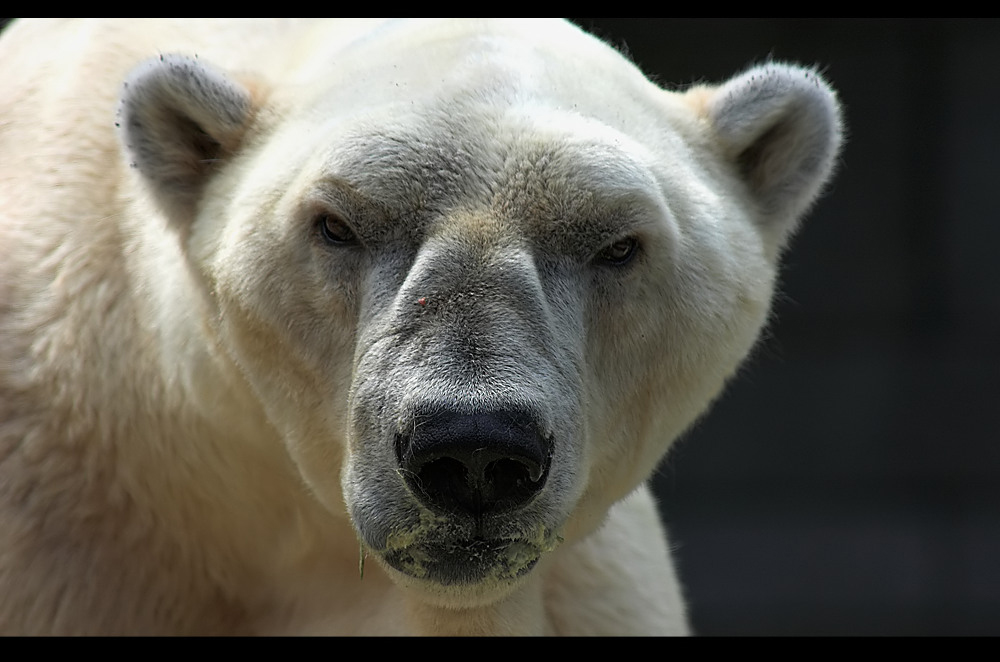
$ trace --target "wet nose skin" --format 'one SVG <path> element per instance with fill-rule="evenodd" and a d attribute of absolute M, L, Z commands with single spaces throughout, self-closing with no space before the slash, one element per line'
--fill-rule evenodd
<path fill-rule="evenodd" d="M 411 433 L 396 435 L 396 449 L 398 462 L 409 488 L 427 507 L 442 513 L 476 516 L 514 511 L 524 506 L 543 488 L 548 474 L 552 446 L 542 435 L 537 424 L 529 414 L 517 411 L 482 412 L 469 414 L 445 411 L 417 417 Z"/>

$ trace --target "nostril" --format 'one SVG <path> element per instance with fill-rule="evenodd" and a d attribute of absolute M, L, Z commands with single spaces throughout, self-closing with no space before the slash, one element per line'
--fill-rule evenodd
<path fill-rule="evenodd" d="M 511 511 L 524 506 L 543 488 L 549 465 L 550 446 L 531 417 L 523 413 L 506 411 L 471 414 L 445 412 L 419 417 L 411 435 L 399 435 L 396 440 L 397 456 L 407 482 L 413 492 L 428 506 L 444 512 L 464 512 L 476 515 Z"/>
<path fill-rule="evenodd" d="M 515 506 L 530 499 L 539 489 L 539 482 L 542 476 L 541 468 L 536 465 L 531 466 L 519 460 L 509 459 L 499 459 L 487 465 L 484 472 L 485 476 L 483 491 L 489 494 L 489 500 L 497 504 Z"/>
<path fill-rule="evenodd" d="M 412 485 L 425 501 L 449 511 L 454 509 L 456 505 L 466 499 L 470 499 L 469 492 L 473 481 L 466 466 L 461 462 L 453 458 L 443 457 L 428 461 L 410 475 L 416 479 Z"/>

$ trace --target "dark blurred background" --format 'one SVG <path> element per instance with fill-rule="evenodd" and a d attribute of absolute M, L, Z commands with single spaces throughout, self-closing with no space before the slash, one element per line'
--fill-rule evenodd
<path fill-rule="evenodd" d="M 849 136 L 836 180 L 804 224 L 786 257 L 782 290 L 768 338 L 708 416 L 679 442 L 657 475 L 656 484 L 689 601 L 694 631 L 704 635 L 1000 635 L 1000 219 L 1000 22 L 996 19 L 744 19 L 578 18 L 572 20 L 628 51 L 644 70 L 665 85 L 722 80 L 752 63 L 772 58 L 820 66 L 844 103 Z"/>

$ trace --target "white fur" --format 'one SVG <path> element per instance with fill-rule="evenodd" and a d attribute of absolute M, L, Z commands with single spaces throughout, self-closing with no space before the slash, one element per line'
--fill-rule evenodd
<path fill-rule="evenodd" d="M 840 141 L 838 101 L 815 72 L 781 64 L 759 66 L 720 86 L 662 91 L 613 49 L 566 23 L 535 20 L 247 21 L 52 21 L 15 23 L 0 39 L 0 630 L 12 634 L 681 634 L 689 628 L 664 533 L 645 482 L 674 439 L 704 412 L 752 347 L 768 315 L 779 253 L 832 171 Z M 462 514 L 424 502 L 405 458 L 451 433 L 441 413 L 500 426 L 507 415 L 541 445 L 545 474 L 537 494 L 510 512 Z M 329 218 L 345 219 L 356 241 L 339 226 L 330 244 L 320 229 Z M 503 468 L 518 477 L 520 458 Z"/>

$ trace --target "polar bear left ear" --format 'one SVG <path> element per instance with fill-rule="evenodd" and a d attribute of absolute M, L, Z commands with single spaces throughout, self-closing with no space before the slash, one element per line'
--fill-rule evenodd
<path fill-rule="evenodd" d="M 762 229 L 769 234 L 775 248 L 780 250 L 802 215 L 816 198 L 832 173 L 842 140 L 841 111 L 835 93 L 815 70 L 785 64 L 769 63 L 751 69 L 716 88 L 697 88 L 690 93 L 714 130 L 715 137 L 755 197 L 765 225 Z"/>
<path fill-rule="evenodd" d="M 182 227 L 191 220 L 204 187 L 216 165 L 237 149 L 253 114 L 254 105 L 250 89 L 194 58 L 177 55 L 163 55 L 144 62 L 136 67 L 125 81 L 116 124 L 132 166 L 142 174 L 172 223 Z"/>

